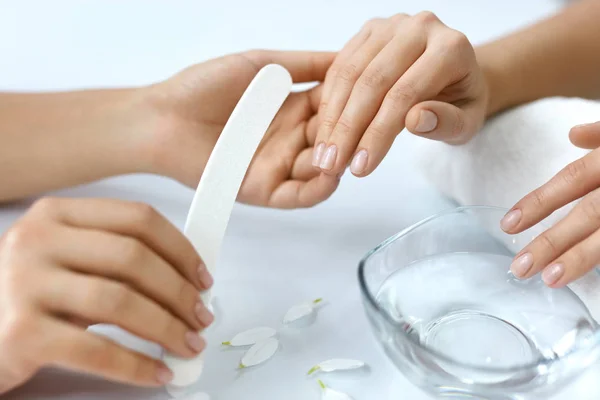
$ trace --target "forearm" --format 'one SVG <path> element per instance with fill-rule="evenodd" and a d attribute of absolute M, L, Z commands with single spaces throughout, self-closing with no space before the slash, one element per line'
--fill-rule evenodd
<path fill-rule="evenodd" d="M 0 201 L 12 200 L 45 191 L 83 183 L 110 176 L 138 171 L 141 167 L 139 162 L 141 137 L 148 121 L 144 121 L 141 101 L 135 88 L 118 90 L 98 90 L 58 93 L 29 94 L 11 93 L 0 93 Z"/>
<path fill-rule="evenodd" d="M 594 98 L 600 97 L 600 9 L 600 0 L 581 0 L 556 15 L 504 38 L 482 46 L 476 49 L 478 60 L 487 78 L 490 94 L 488 116 L 510 107 L 545 97 L 558 96 Z"/>

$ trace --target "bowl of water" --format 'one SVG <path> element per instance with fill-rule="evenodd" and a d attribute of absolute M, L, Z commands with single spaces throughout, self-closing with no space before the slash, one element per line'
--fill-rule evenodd
<path fill-rule="evenodd" d="M 499 222 L 507 210 L 493 207 L 461 207 L 426 219 L 389 238 L 367 254 L 359 265 L 359 279 L 365 310 L 376 337 L 391 360 L 409 380 L 430 394 L 443 398 L 501 400 L 546 399 L 581 375 L 584 371 L 600 361 L 600 326 L 581 299 L 568 287 L 557 289 L 548 288 L 538 275 L 526 280 L 520 280 L 511 274 L 509 268 L 514 255 L 546 229 L 540 224 L 518 235 L 508 235 L 501 230 Z"/>

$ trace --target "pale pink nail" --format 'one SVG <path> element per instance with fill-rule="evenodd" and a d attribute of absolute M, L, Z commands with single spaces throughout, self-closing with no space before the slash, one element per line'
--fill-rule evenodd
<path fill-rule="evenodd" d="M 546 285 L 552 285 L 559 281 L 562 277 L 564 275 L 565 269 L 563 265 L 559 263 L 548 266 L 544 269 L 542 273 L 542 279 Z"/>
<path fill-rule="evenodd" d="M 431 111 L 427 110 L 421 110 L 419 118 L 417 125 L 415 129 L 417 133 L 426 133 L 430 132 L 436 128 L 438 123 L 438 118 L 436 114 Z"/>
<path fill-rule="evenodd" d="M 185 334 L 185 338 L 186 342 L 190 348 L 194 351 L 199 353 L 203 350 L 204 346 L 204 340 L 200 337 L 198 333 L 190 331 Z"/>
<path fill-rule="evenodd" d="M 533 257 L 531 253 L 523 254 L 513 261 L 510 267 L 511 271 L 514 275 L 518 277 L 522 277 L 526 275 L 533 265 Z"/>
<path fill-rule="evenodd" d="M 316 167 L 320 165 L 323 154 L 325 147 L 325 143 L 321 143 L 315 147 L 313 154 L 313 158 L 312 165 Z"/>
<path fill-rule="evenodd" d="M 171 370 L 164 366 L 159 366 L 156 372 L 156 378 L 159 384 L 166 384 L 170 383 L 173 379 L 173 374 Z"/>
<path fill-rule="evenodd" d="M 512 230 L 517 226 L 520 221 L 522 216 L 522 212 L 518 209 L 515 209 L 506 214 L 503 218 L 500 223 L 502 229 L 506 232 L 508 232 Z"/>
<path fill-rule="evenodd" d="M 327 148 L 322 161 L 319 167 L 323 170 L 331 170 L 334 166 L 337 154 L 337 147 L 334 145 L 332 145 Z"/>
<path fill-rule="evenodd" d="M 198 268 L 198 276 L 202 285 L 207 289 L 211 287 L 213 285 L 214 281 L 211 275 L 204 264 L 200 264 Z"/>
<path fill-rule="evenodd" d="M 365 150 L 360 150 L 354 157 L 351 164 L 350 168 L 352 173 L 356 175 L 358 175 L 362 173 L 365 169 L 367 165 L 368 155 L 367 151 Z"/>
<path fill-rule="evenodd" d="M 196 304 L 195 308 L 195 312 L 197 317 L 199 321 L 203 326 L 208 327 L 214 320 L 214 316 L 206 307 L 201 300 Z"/>

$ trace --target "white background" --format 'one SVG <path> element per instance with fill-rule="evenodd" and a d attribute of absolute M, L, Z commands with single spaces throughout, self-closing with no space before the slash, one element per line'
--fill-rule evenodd
<path fill-rule="evenodd" d="M 302 330 L 283 330 L 281 352 L 267 364 L 238 376 L 234 371 L 241 353 L 211 349 L 203 387 L 217 400 L 250 399 L 277 399 L 296 400 L 318 398 L 318 385 L 303 375 L 313 363 L 332 357 L 361 358 L 369 363 L 371 371 L 358 379 L 329 378 L 328 382 L 351 393 L 358 400 L 389 399 L 423 400 L 428 398 L 406 380 L 382 354 L 369 329 L 362 309 L 356 277 L 357 262 L 369 248 L 402 228 L 430 214 L 452 206 L 420 177 L 410 163 L 412 138 L 403 134 L 374 176 L 361 180 L 346 175 L 337 193 L 327 202 L 311 210 L 285 212 L 236 206 L 216 278 L 218 322 L 211 336 L 219 341 L 243 329 L 264 324 L 276 326 L 289 306 L 318 296 L 328 300 L 314 325 Z M 141 85 L 164 78 L 193 63 L 231 52 L 253 48 L 338 50 L 369 18 L 402 12 L 413 13 L 426 9 L 436 12 L 447 24 L 466 33 L 475 45 L 554 12 L 562 2 L 549 0 L 505 1 L 308 0 L 134 1 L 20 1 L 0 1 L 0 89 L 13 90 L 63 89 L 104 86 Z M 132 176 L 113 179 L 59 193 L 70 196 L 102 196 L 147 201 L 182 228 L 193 192 L 167 179 L 147 176 Z M 45 371 L 23 388 L 2 398 L 10 399 L 167 399 L 165 392 L 133 389 L 55 371 Z M 600 399 L 600 387 L 591 374 L 555 399 Z M 25 203 L 0 210 L 0 230 L 4 230 L 24 211 Z M 156 354 L 157 348 L 110 329 L 103 329 L 128 345 Z"/>

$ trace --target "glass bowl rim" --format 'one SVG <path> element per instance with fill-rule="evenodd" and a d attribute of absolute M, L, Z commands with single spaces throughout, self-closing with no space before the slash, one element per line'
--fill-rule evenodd
<path fill-rule="evenodd" d="M 550 366 L 557 363 L 563 363 L 581 353 L 600 347 L 600 330 L 594 332 L 593 339 L 588 345 L 580 347 L 559 358 L 547 359 L 542 358 L 536 361 L 509 367 L 492 367 L 484 365 L 463 362 L 448 356 L 434 349 L 423 345 L 405 332 L 401 325 L 394 321 L 390 314 L 380 307 L 378 303 L 366 285 L 365 268 L 368 261 L 373 255 L 405 235 L 426 224 L 442 217 L 461 213 L 465 211 L 476 211 L 480 210 L 491 211 L 499 211 L 506 214 L 509 210 L 502 207 L 481 205 L 471 205 L 455 207 L 436 213 L 417 222 L 389 237 L 369 251 L 359 262 L 358 273 L 359 286 L 363 297 L 369 302 L 370 306 L 392 326 L 397 327 L 404 338 L 413 345 L 439 360 L 461 368 L 470 369 L 492 373 L 513 373 Z M 544 223 L 540 221 L 539 225 L 544 227 Z"/>

